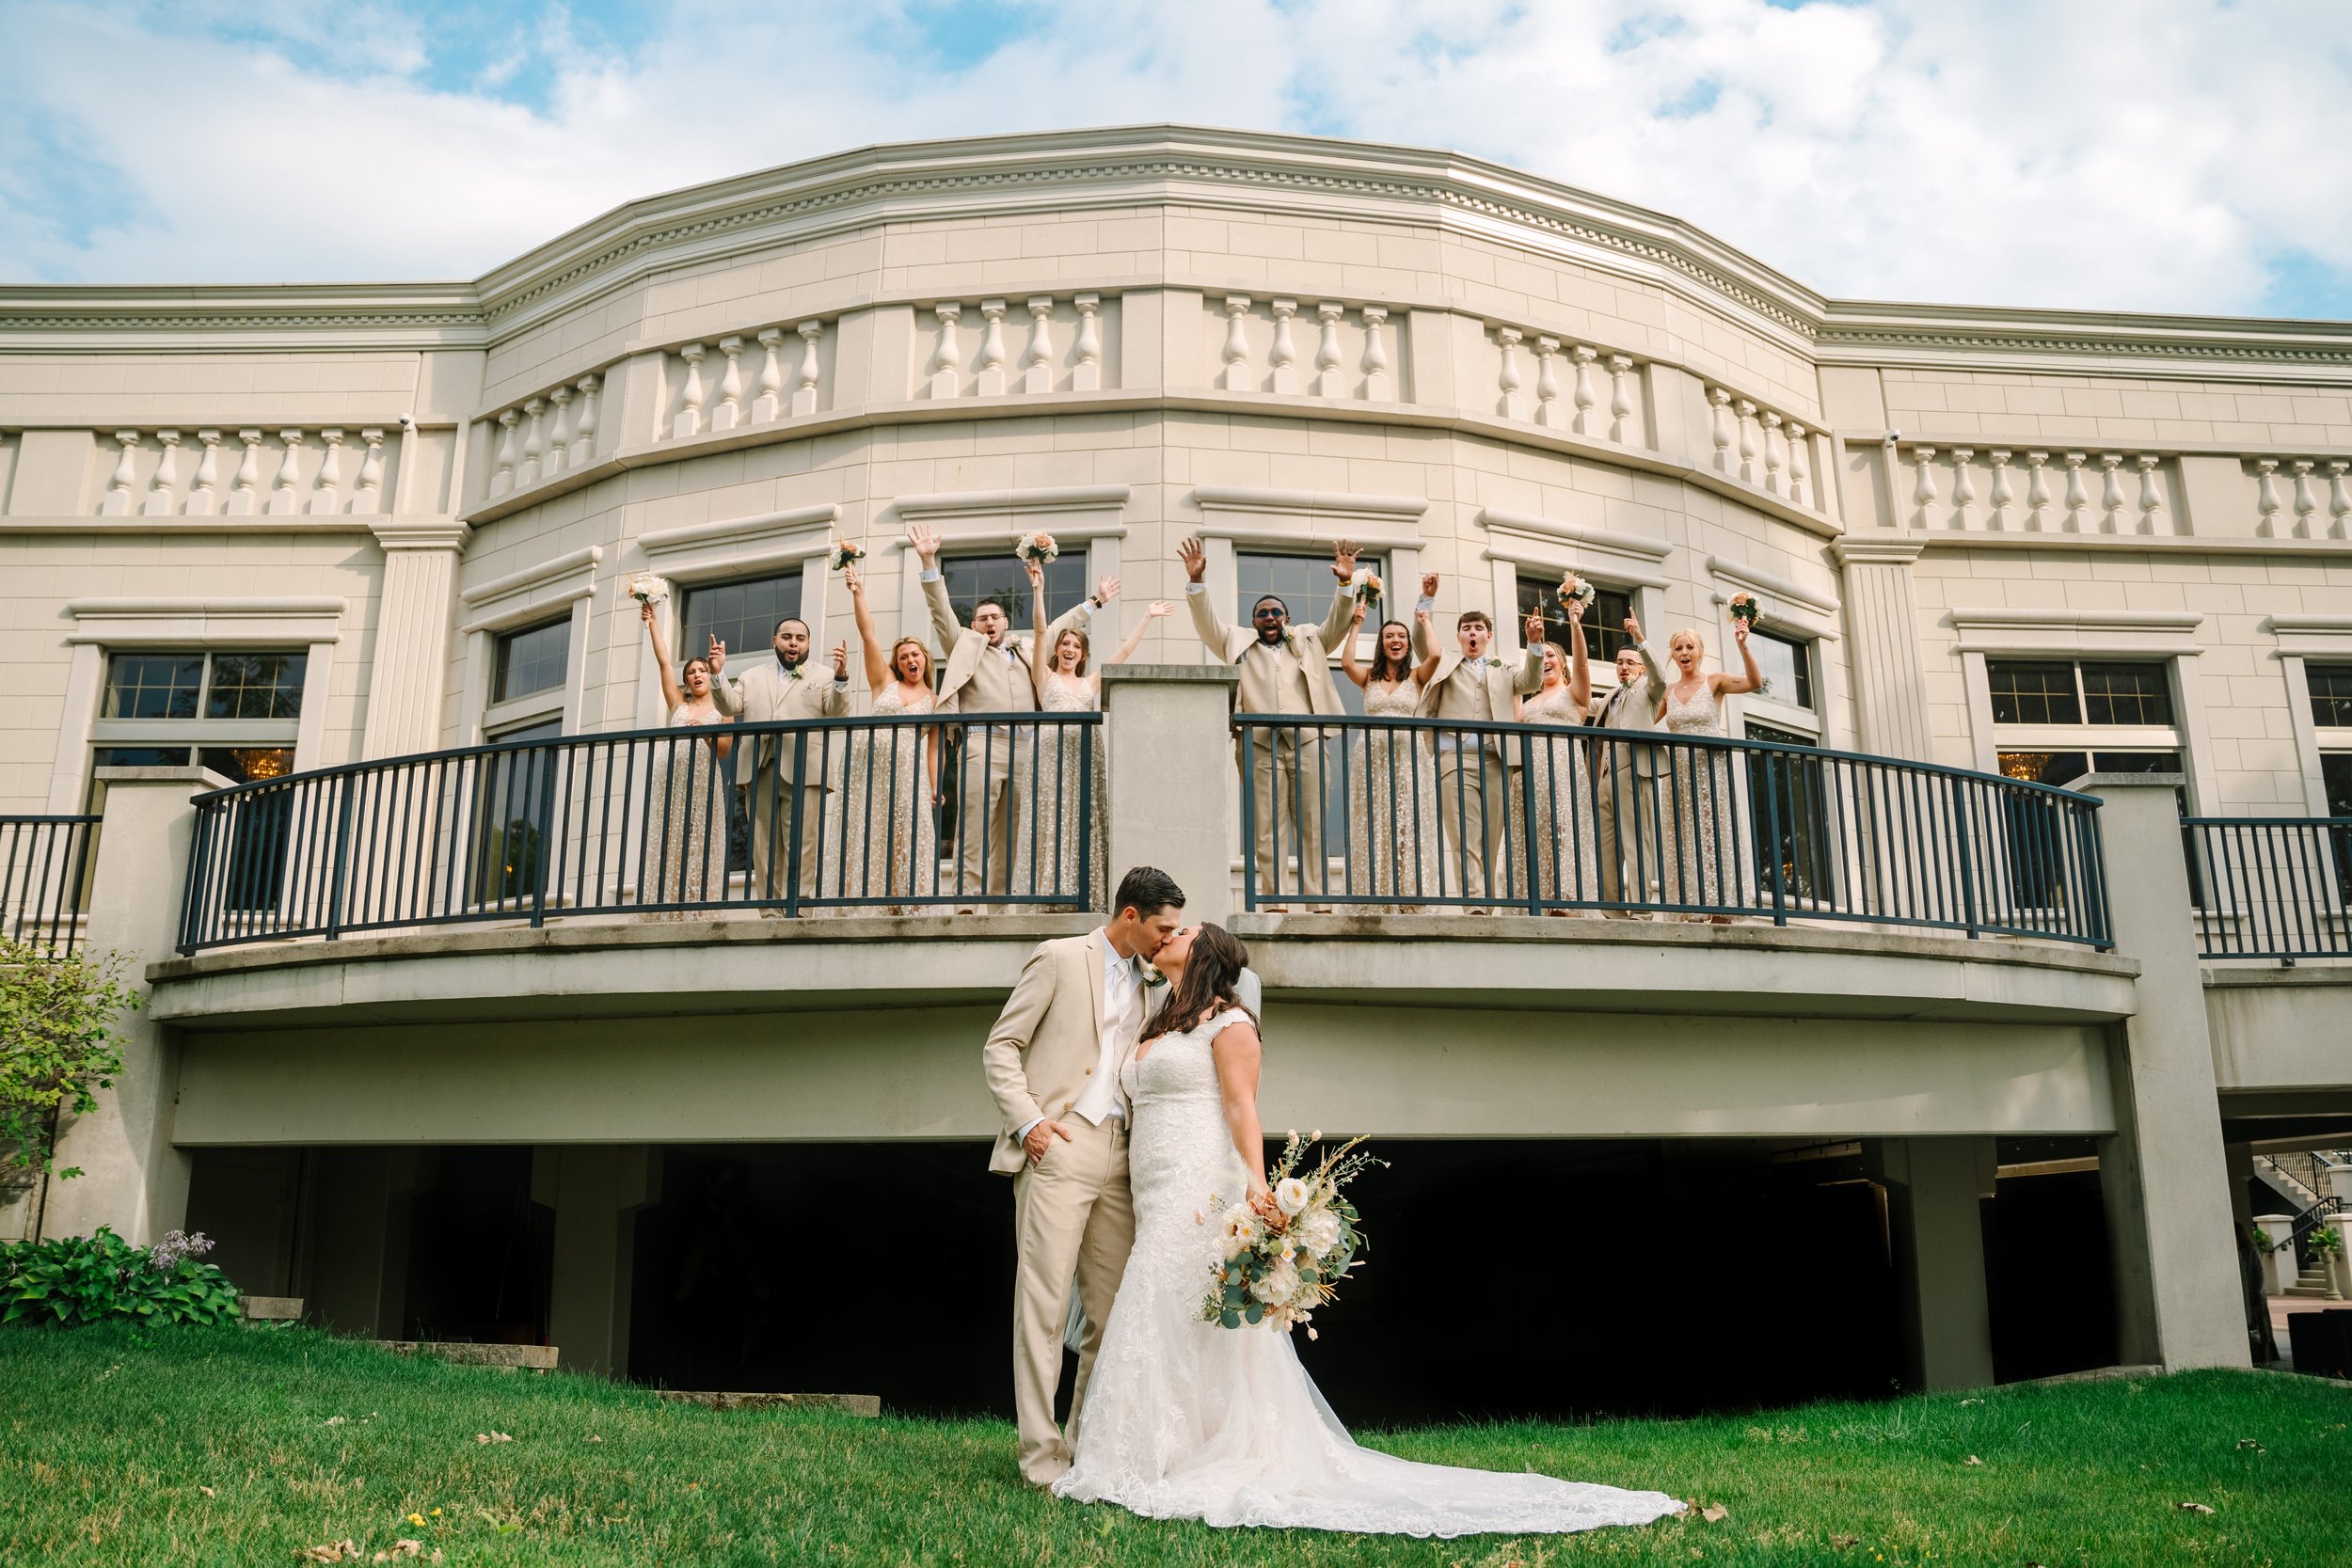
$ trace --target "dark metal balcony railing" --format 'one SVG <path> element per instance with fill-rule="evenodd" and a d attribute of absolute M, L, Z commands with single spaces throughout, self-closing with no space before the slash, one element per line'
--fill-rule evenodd
<path fill-rule="evenodd" d="M 1236 716 L 1248 908 L 1471 908 L 1511 912 L 1610 911 L 1863 922 L 2111 944 L 2094 798 L 2061 789 L 1959 769 L 1772 743 L 1681 736 L 1629 740 L 1616 730 L 1419 720 Z"/>
<path fill-rule="evenodd" d="M 1101 900 L 1100 714 L 1091 712 L 850 719 L 663 729 L 490 745 L 353 765 L 239 785 L 199 798 L 180 938 L 182 952 L 268 940 L 470 922 L 613 914 L 686 915 L 747 908 L 789 915 L 998 907 L 1099 908 Z M 745 747 L 755 766 L 747 784 L 737 783 Z"/>
<path fill-rule="evenodd" d="M 2352 956 L 2352 817 L 2184 817 L 2183 832 L 2192 895 L 2198 906 L 2201 951 L 2204 957 L 2267 959 Z"/>
<path fill-rule="evenodd" d="M 87 815 L 0 816 L 0 934 L 47 952 L 69 952 L 77 945 L 99 817 Z"/>

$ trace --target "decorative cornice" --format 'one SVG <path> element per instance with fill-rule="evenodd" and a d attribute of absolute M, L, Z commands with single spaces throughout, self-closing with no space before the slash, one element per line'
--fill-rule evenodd
<path fill-rule="evenodd" d="M 1039 515 L 1046 516 L 1122 512 L 1131 493 L 1129 485 L 1040 487 L 976 492 L 953 492 L 897 497 L 888 505 L 906 522 L 961 520 L 984 517 L 1010 519 Z"/>
<path fill-rule="evenodd" d="M 1954 607 L 1947 611 L 1952 626 L 1966 631 L 2036 629 L 2068 627 L 2090 630 L 2191 632 L 2206 619 L 2202 614 L 2191 612 L 2113 610 L 2086 609 L 1986 608 Z"/>
<path fill-rule="evenodd" d="M 1344 523 L 1384 522 L 1411 527 L 1428 509 L 1427 498 L 1209 485 L 1197 485 L 1189 497 L 1203 514 L 1230 513 L 1259 516 L 1297 516 L 1311 521 L 1339 521 Z"/>
<path fill-rule="evenodd" d="M 1776 597 L 1825 615 L 1835 615 L 1839 608 L 1836 599 L 1773 574 L 1715 555 L 1708 555 L 1704 562 L 1711 576 L 1738 586 Z"/>
<path fill-rule="evenodd" d="M 469 608 L 531 590 L 594 567 L 602 560 L 602 546 L 587 546 L 538 564 L 459 591 L 459 601 Z"/>
<path fill-rule="evenodd" d="M 1603 551 L 1657 562 L 1663 562 L 1673 551 L 1673 544 L 1664 540 L 1551 519 L 1536 515 L 1483 507 L 1475 519 L 1491 532 L 1514 533 L 1584 545 Z"/>
<path fill-rule="evenodd" d="M 793 532 L 838 526 L 842 507 L 834 503 L 822 504 L 648 531 L 637 536 L 636 543 L 648 558 L 656 559 L 714 544 L 746 544 Z M 808 554 L 821 554 L 825 546 L 822 540 L 811 540 Z"/>
<path fill-rule="evenodd" d="M 1833 542 L 1831 547 L 1843 565 L 1863 564 L 1907 565 L 1916 561 L 1927 546 L 1928 540 L 1913 538 L 1848 534 Z"/>

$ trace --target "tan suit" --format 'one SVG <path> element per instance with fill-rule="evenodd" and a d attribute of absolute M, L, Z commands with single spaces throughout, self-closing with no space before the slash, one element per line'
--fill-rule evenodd
<path fill-rule="evenodd" d="M 1075 1433 L 1090 1375 L 1133 1243 L 1135 1223 L 1128 1180 L 1125 1095 L 1115 1095 L 1120 1111 L 1093 1124 L 1073 1116 L 1097 1071 L 1118 1073 L 1132 1052 L 1148 1005 L 1139 984 L 1126 1016 L 1110 1020 L 1114 1034 L 1105 1053 L 1104 978 L 1108 939 L 1101 929 L 1084 936 L 1045 942 L 1031 956 L 983 1047 L 984 1074 L 1003 1126 L 991 1154 L 991 1170 L 1014 1177 L 1018 1255 L 1014 1311 L 1014 1374 L 1021 1469 L 1027 1480 L 1043 1485 L 1069 1467 L 1072 1449 L 1052 1418 L 1069 1297 L 1074 1276 L 1086 1321 L 1069 1425 Z M 1068 1141 L 1053 1136 L 1043 1158 L 1032 1165 L 1021 1146 L 1020 1130 L 1042 1117 L 1057 1119 L 1073 1134 Z"/>
<path fill-rule="evenodd" d="M 1252 732 L 1249 770 L 1242 784 L 1251 792 L 1260 896 L 1271 898 L 1282 895 L 1281 863 L 1295 853 L 1300 868 L 1299 881 L 1289 890 L 1311 897 L 1328 889 L 1324 842 L 1326 750 L 1321 733 L 1269 729 Z M 1206 587 L 1187 588 L 1187 603 L 1200 637 L 1216 657 L 1239 671 L 1237 707 L 1242 713 L 1337 715 L 1344 712 L 1332 678 L 1329 655 L 1350 632 L 1354 602 L 1352 587 L 1342 584 L 1323 625 L 1311 628 L 1288 627 L 1281 643 L 1263 644 L 1253 627 L 1231 627 L 1217 614 Z"/>
<path fill-rule="evenodd" d="M 1653 780 L 1660 762 L 1658 747 L 1613 741 L 1596 752 L 1597 854 L 1601 898 L 1619 901 L 1626 873 L 1630 872 L 1637 896 L 1645 890 L 1654 895 L 1660 878 Z M 1636 644 L 1645 673 L 1630 687 L 1621 687 L 1599 705 L 1594 722 L 1600 727 L 1620 732 L 1655 733 L 1661 727 L 1658 713 L 1669 687 L 1659 659 L 1647 644 Z"/>
<path fill-rule="evenodd" d="M 1505 853 L 1515 775 L 1521 757 L 1497 736 L 1454 737 L 1440 732 L 1437 737 L 1440 887 L 1459 889 L 1473 899 L 1487 896 L 1490 879 L 1499 894 L 1507 897 L 1516 879 Z M 1490 656 L 1480 668 L 1470 665 L 1457 649 L 1443 655 L 1422 694 L 1420 712 L 1422 718 L 1480 723 L 1514 721 L 1516 696 L 1534 693 L 1542 688 L 1541 650 L 1531 645 L 1515 668 Z M 1417 657 L 1427 658 L 1432 651 L 1418 620 L 1414 627 Z"/>
<path fill-rule="evenodd" d="M 817 889 L 821 832 L 837 837 L 841 826 L 822 820 L 832 758 L 843 753 L 846 736 L 834 731 L 809 733 L 804 753 L 793 735 L 768 735 L 734 748 L 739 784 L 751 785 L 745 805 L 752 824 L 752 898 L 783 897 L 788 868 L 775 862 L 774 845 L 792 827 L 792 813 L 798 808 L 800 853 L 799 882 L 801 896 L 812 896 Z M 713 704 L 721 713 L 749 722 L 787 721 L 845 717 L 850 707 L 848 684 L 834 678 L 830 661 L 806 660 L 794 676 L 771 655 L 712 684 Z"/>
<path fill-rule="evenodd" d="M 947 736 L 961 744 L 958 804 L 958 895 L 1005 894 L 1014 856 L 1010 833 L 1026 819 L 1024 804 L 1033 770 L 1034 727 L 983 726 L 963 731 L 951 726 Z M 942 576 L 927 573 L 923 585 L 933 631 L 945 657 L 936 710 L 943 713 L 991 714 L 1035 712 L 1037 705 L 1027 642 L 1009 634 L 993 649 L 983 635 L 958 623 Z M 1091 599 L 1084 599 L 1047 627 L 1046 644 L 1049 649 L 1066 628 L 1085 626 L 1093 609 Z M 1053 853 L 1034 857 L 1047 867 L 1056 863 Z M 1049 802 L 1043 822 L 1057 821 Z"/>

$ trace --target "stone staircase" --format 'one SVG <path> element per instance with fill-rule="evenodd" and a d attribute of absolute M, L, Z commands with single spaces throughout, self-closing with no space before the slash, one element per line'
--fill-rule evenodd
<path fill-rule="evenodd" d="M 2286 1296 L 2326 1299 L 2330 1294 L 2328 1264 L 2323 1260 L 2315 1259 L 2302 1266 L 2296 1281 L 2285 1287 Z"/>

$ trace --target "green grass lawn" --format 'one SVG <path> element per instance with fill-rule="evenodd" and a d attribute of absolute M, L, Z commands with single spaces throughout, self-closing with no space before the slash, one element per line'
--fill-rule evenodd
<path fill-rule="evenodd" d="M 1416 1458 L 1663 1489 L 1726 1513 L 1562 1538 L 1406 1539 L 1215 1531 L 1050 1500 L 1017 1482 L 1009 1425 L 789 1412 L 712 1413 L 579 1376 L 511 1374 L 405 1359 L 313 1332 L 0 1329 L 0 1564 L 291 1564 L 303 1547 L 351 1539 L 368 1558 L 406 1536 L 451 1563 L 1389 1563 L 2097 1564 L 2331 1564 L 2352 1559 L 2352 1387 L 2275 1373 L 2212 1373 L 1926 1397 L 1692 1420 L 1479 1426 L 1375 1434 L 1376 1446 Z"/>

